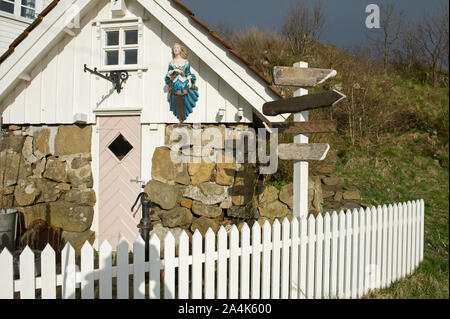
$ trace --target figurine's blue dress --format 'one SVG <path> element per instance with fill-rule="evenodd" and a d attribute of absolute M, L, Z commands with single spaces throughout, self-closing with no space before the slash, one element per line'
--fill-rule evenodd
<path fill-rule="evenodd" d="M 192 112 L 195 106 L 199 96 L 198 89 L 195 85 L 196 80 L 196 76 L 190 72 L 190 66 L 189 61 L 186 60 L 185 64 L 182 66 L 175 66 L 171 63 L 169 63 L 168 71 L 179 69 L 170 75 L 166 74 L 165 81 L 168 86 L 169 92 L 170 109 L 176 117 L 182 121 Z M 184 102 L 184 118 L 180 119 L 180 117 L 177 111 L 175 104 L 175 96 L 182 95 L 183 96 Z M 191 80 L 192 87 L 189 89 L 189 77 Z"/>

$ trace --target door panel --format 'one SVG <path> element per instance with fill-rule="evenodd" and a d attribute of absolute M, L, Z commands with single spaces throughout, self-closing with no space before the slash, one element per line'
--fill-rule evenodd
<path fill-rule="evenodd" d="M 115 250 L 121 235 L 132 245 L 138 234 L 137 226 L 142 215 L 139 211 L 134 218 L 130 209 L 141 190 L 140 184 L 129 181 L 140 177 L 141 161 L 141 128 L 139 116 L 115 116 L 99 118 L 99 185 L 99 240 L 100 246 L 106 238 Z"/>

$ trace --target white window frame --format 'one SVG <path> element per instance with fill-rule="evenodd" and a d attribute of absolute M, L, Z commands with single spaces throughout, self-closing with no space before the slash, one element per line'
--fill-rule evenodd
<path fill-rule="evenodd" d="M 0 11 L 0 15 L 13 18 L 22 21 L 26 22 L 30 22 L 34 20 L 38 15 L 40 12 L 42 8 L 41 1 L 43 0 L 36 0 L 35 3 L 35 8 L 23 5 L 21 0 L 3 0 L 10 3 L 14 5 L 14 13 L 10 13 L 5 11 Z M 34 10 L 35 12 L 35 18 L 22 17 L 21 12 L 22 7 Z"/>
<path fill-rule="evenodd" d="M 142 18 L 138 17 L 134 18 L 128 18 L 104 20 L 95 21 L 97 29 L 97 39 L 100 58 L 100 64 L 97 71 L 106 72 L 122 70 L 127 71 L 140 71 L 147 70 L 148 68 L 145 63 L 144 58 L 144 48 L 143 25 Z M 106 57 L 105 52 L 109 50 L 119 50 L 119 65 L 106 65 Z M 106 31 L 119 31 L 119 45 L 107 47 L 106 44 Z M 125 56 L 124 51 L 127 49 L 138 49 L 137 64 L 125 64 Z M 138 34 L 138 44 L 125 45 L 125 30 L 137 30 Z"/>

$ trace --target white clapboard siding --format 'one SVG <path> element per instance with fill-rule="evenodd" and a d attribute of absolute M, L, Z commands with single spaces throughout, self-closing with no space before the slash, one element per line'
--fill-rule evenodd
<path fill-rule="evenodd" d="M 110 19 L 109 1 L 99 1 L 84 12 L 80 19 L 80 26 L 74 36 L 63 34 L 57 42 L 45 49 L 42 56 L 30 72 L 31 81 L 19 83 L 9 95 L 2 99 L 5 109 L 3 123 L 8 124 L 71 124 L 76 113 L 88 114 L 88 123 L 95 124 L 95 115 L 93 111 L 97 109 L 142 108 L 141 123 L 180 123 L 169 109 L 167 86 L 164 80 L 171 58 L 171 46 L 176 42 L 182 42 L 154 16 L 134 1 L 130 1 L 131 8 L 126 17 L 147 17 L 143 22 L 143 43 L 142 47 L 144 60 L 141 64 L 145 69 L 141 71 L 129 70 L 129 76 L 120 94 L 113 90 L 110 82 L 84 71 L 84 63 L 91 69 L 95 67 L 102 69 L 101 52 L 101 37 L 97 37 L 97 27 L 94 21 L 99 20 Z M 234 89 L 222 77 L 220 70 L 210 66 L 215 63 L 205 62 L 188 47 L 191 70 L 196 76 L 200 97 L 192 114 L 186 119 L 185 123 L 215 123 L 219 122 L 230 123 L 249 123 L 253 121 L 253 107 Z M 26 25 L 16 27 L 3 22 L 4 18 L 0 17 L 0 51 L 7 46 L 8 39 L 11 43 Z M 266 92 L 264 86 L 257 84 L 260 80 L 249 72 L 251 84 L 242 81 L 241 86 L 249 87 L 242 93 L 253 95 L 257 91 Z M 205 45 L 218 46 L 211 36 L 198 34 Z M 229 60 L 230 56 L 227 50 L 217 48 L 221 59 Z M 238 63 L 230 61 L 238 72 L 246 72 Z M 225 116 L 219 120 L 218 113 L 221 108 L 225 109 Z M 244 110 L 242 119 L 238 119 L 237 114 L 240 108 Z M 263 93 L 264 99 L 270 99 L 267 93 Z"/>
<path fill-rule="evenodd" d="M 154 234 L 149 241 L 148 261 L 146 261 L 145 243 L 140 235 L 133 244 L 133 262 L 129 265 L 128 244 L 122 237 L 116 248 L 116 263 L 112 264 L 113 248 L 106 240 L 100 247 L 98 268 L 94 267 L 94 250 L 87 241 L 82 247 L 80 268 L 75 262 L 75 250 L 67 243 L 61 253 L 61 273 L 56 273 L 56 254 L 49 244 L 41 254 L 41 275 L 35 276 L 35 255 L 27 246 L 20 256 L 19 279 L 14 279 L 12 254 L 5 248 L 0 255 L 0 298 L 13 299 L 16 292 L 20 299 L 34 299 L 37 295 L 36 290 L 41 289 L 42 300 L 59 298 L 56 287 L 61 286 L 61 298 L 66 299 L 80 297 L 84 299 L 105 298 L 130 299 L 129 278 L 133 278 L 132 298 L 170 299 L 177 298 L 233 299 L 304 298 L 361 298 L 371 290 L 386 287 L 414 271 L 423 259 L 423 239 L 424 203 L 420 201 L 381 206 L 344 212 L 321 215 L 298 219 L 294 217 L 291 222 L 286 218 L 280 223 L 277 218 L 272 225 L 266 220 L 261 230 L 260 223 L 254 223 L 251 230 L 245 222 L 240 232 L 235 224 L 228 231 L 222 226 L 216 234 L 209 228 L 204 238 L 197 229 L 192 237 L 192 245 L 185 231 L 176 239 L 170 231 L 163 239 L 165 257 L 161 258 L 161 240 Z M 98 281 L 98 290 L 94 288 L 94 281 Z M 117 279 L 114 291 L 113 278 Z M 144 290 L 148 284 L 149 292 Z"/>

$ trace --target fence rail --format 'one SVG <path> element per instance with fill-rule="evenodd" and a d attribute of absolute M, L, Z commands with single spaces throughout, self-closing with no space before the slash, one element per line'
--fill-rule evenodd
<path fill-rule="evenodd" d="M 82 248 L 80 263 L 76 265 L 74 249 L 68 243 L 61 252 L 61 271 L 56 273 L 56 252 L 48 245 L 41 254 L 41 273 L 39 277 L 35 277 L 35 255 L 28 246 L 20 256 L 19 279 L 14 278 L 13 255 L 5 248 L 0 255 L 0 298 L 7 299 L 53 299 L 58 298 L 69 299 L 79 297 L 84 299 L 103 298 L 153 298 L 235 299 L 320 298 L 359 298 L 374 289 L 387 287 L 393 282 L 412 273 L 423 259 L 424 235 L 424 200 L 409 202 L 336 213 L 314 216 L 310 215 L 308 219 L 276 220 L 271 226 L 267 221 L 262 227 L 256 222 L 251 228 L 246 224 L 239 230 L 233 225 L 228 231 L 222 226 L 216 235 L 210 228 L 204 237 L 196 230 L 191 241 L 184 231 L 178 240 L 178 244 L 170 231 L 164 239 L 163 254 L 161 259 L 161 241 L 156 235 L 151 238 L 149 248 L 149 260 L 145 262 L 145 245 L 140 235 L 133 244 L 132 263 L 129 262 L 129 245 L 123 238 L 118 243 L 113 266 L 113 253 L 111 245 L 105 240 L 99 249 L 98 267 L 94 267 L 95 261 L 93 248 L 87 241 Z"/>

